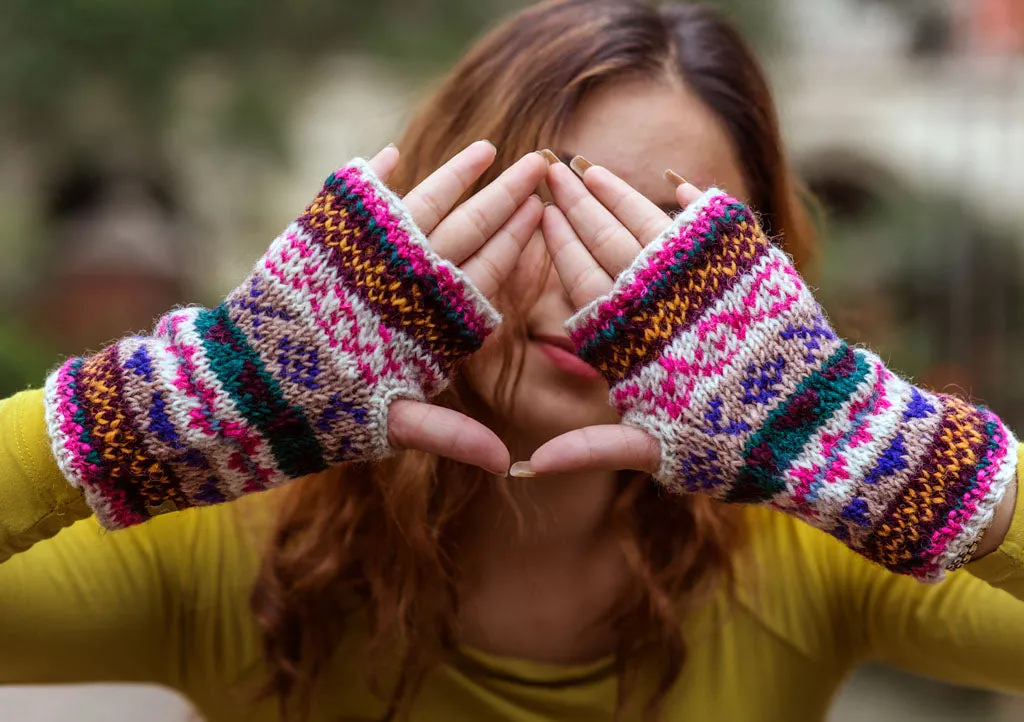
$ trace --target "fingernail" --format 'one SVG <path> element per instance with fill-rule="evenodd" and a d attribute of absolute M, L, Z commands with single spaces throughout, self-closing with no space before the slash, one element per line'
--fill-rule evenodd
<path fill-rule="evenodd" d="M 480 142 L 484 142 L 491 146 L 496 151 L 497 151 L 497 147 L 493 142 L 488 139 L 482 139 L 483 140 Z"/>
<path fill-rule="evenodd" d="M 529 462 L 516 462 L 511 467 L 509 471 L 509 476 L 516 478 L 531 478 L 536 476 Z"/>
<path fill-rule="evenodd" d="M 537 152 L 548 161 L 549 165 L 557 164 L 561 162 L 557 155 L 553 153 L 550 149 L 544 149 L 537 151 Z"/>
<path fill-rule="evenodd" d="M 688 181 L 683 177 L 674 171 L 670 169 L 665 171 L 664 176 L 670 183 L 677 187 L 686 184 Z"/>
<path fill-rule="evenodd" d="M 570 167 L 576 174 L 582 178 L 586 171 L 595 165 L 582 156 L 576 155 L 570 163 Z"/>

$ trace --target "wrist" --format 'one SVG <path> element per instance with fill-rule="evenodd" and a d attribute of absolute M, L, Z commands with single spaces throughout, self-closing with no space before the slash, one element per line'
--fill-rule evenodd
<path fill-rule="evenodd" d="M 1007 486 L 1002 500 L 997 507 L 993 516 L 992 522 L 987 529 L 982 532 L 974 553 L 964 560 L 965 564 L 982 558 L 995 551 L 1001 546 L 1012 524 L 1017 501 L 1018 485 L 1015 477 Z"/>

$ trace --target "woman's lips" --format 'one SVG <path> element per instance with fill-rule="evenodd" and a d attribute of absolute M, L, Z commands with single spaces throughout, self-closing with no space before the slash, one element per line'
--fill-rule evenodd
<path fill-rule="evenodd" d="M 531 340 L 538 348 L 557 368 L 569 374 L 589 380 L 600 380 L 601 376 L 598 370 L 583 361 L 575 355 L 572 343 L 566 336 L 534 335 Z"/>

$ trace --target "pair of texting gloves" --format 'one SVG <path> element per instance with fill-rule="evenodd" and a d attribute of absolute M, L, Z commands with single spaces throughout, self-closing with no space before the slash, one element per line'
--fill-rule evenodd
<path fill-rule="evenodd" d="M 878 357 L 839 339 L 787 256 L 767 240 L 750 209 L 713 189 L 692 205 L 618 278 L 612 293 L 580 310 L 566 325 L 580 357 L 603 372 L 622 422 L 645 430 L 659 441 L 663 455 L 656 479 L 671 490 L 707 494 L 727 502 L 763 504 L 788 512 L 832 534 L 866 557 L 896 572 L 934 581 L 959 562 L 984 531 L 1016 470 L 1016 440 L 993 413 L 955 398 L 920 390 L 889 371 Z M 436 255 L 396 198 L 360 160 L 332 174 L 305 213 L 278 236 L 244 282 L 214 309 L 182 308 L 161 317 L 152 336 L 125 338 L 90 357 L 69 359 L 46 380 L 47 421 L 57 463 L 109 529 L 130 526 L 167 511 L 219 503 L 348 461 L 380 459 L 388 455 L 387 407 L 395 398 L 427 399 L 442 391 L 458 364 L 478 349 L 501 316 L 456 268 Z"/>

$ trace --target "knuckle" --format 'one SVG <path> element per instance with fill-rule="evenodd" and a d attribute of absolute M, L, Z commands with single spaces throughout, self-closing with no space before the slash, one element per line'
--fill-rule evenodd
<path fill-rule="evenodd" d="M 435 223 L 445 216 L 445 211 L 440 201 L 431 190 L 427 189 L 418 194 L 420 201 L 432 217 L 431 222 Z"/>
<path fill-rule="evenodd" d="M 491 234 L 491 229 L 486 216 L 478 205 L 470 203 L 465 208 L 467 218 L 476 234 L 482 239 L 486 240 Z"/>
<path fill-rule="evenodd" d="M 618 239 L 620 229 L 611 224 L 604 224 L 594 231 L 591 243 L 591 249 L 596 252 L 613 243 Z"/>
<path fill-rule="evenodd" d="M 657 238 L 668 225 L 668 223 L 661 220 L 649 217 L 642 222 L 640 228 L 640 237 L 653 239 Z"/>

